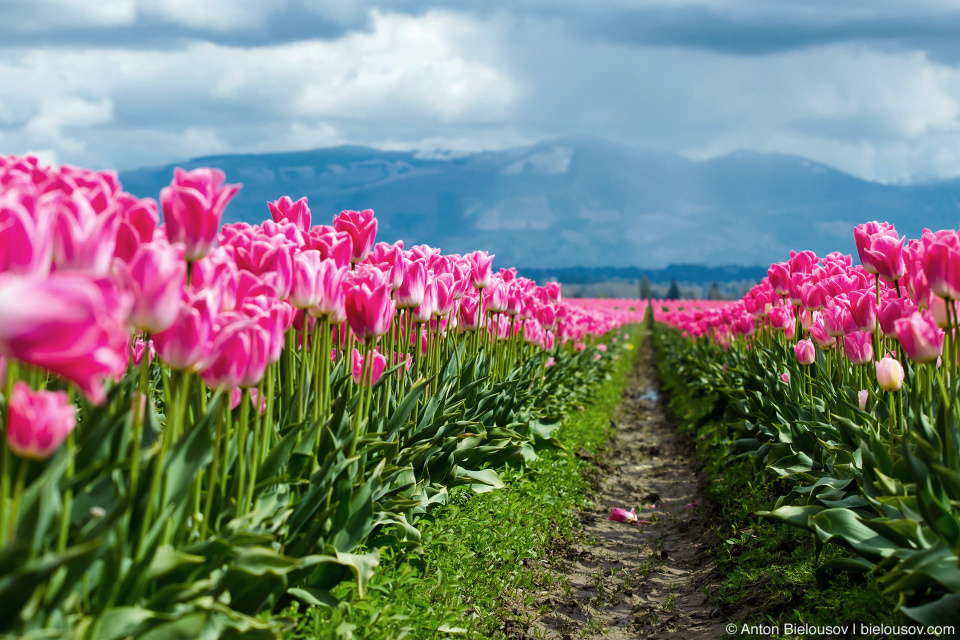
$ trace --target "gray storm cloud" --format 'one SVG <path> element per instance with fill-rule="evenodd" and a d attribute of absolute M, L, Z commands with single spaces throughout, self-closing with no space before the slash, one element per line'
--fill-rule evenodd
<path fill-rule="evenodd" d="M 498 149 L 569 134 L 592 135 L 700 159 L 743 149 L 801 155 L 868 179 L 892 182 L 960 175 L 960 57 L 954 40 L 960 12 L 940 2 L 769 3 L 756 1 L 658 2 L 544 2 L 458 3 L 310 1 L 49 0 L 0 5 L 0 136 L 0 153 L 42 152 L 47 158 L 91 166 L 122 168 L 165 163 L 203 154 L 313 148 L 347 143 L 430 152 Z"/>

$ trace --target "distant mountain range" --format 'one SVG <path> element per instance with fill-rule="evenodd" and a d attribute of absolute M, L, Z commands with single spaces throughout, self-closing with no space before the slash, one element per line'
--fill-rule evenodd
<path fill-rule="evenodd" d="M 482 248 L 497 254 L 495 265 L 528 267 L 544 273 L 576 267 L 598 267 L 662 269 L 668 265 L 764 265 L 787 258 L 790 250 L 811 249 L 822 255 L 833 250 L 854 253 L 852 226 L 872 219 L 892 221 L 902 233 L 915 237 L 925 228 L 956 228 L 960 218 L 960 179 L 899 186 L 872 183 L 800 157 L 743 152 L 695 162 L 670 154 L 648 152 L 592 138 L 563 138 L 525 147 L 451 157 L 436 157 L 350 146 L 300 152 L 211 156 L 177 163 L 184 168 L 215 166 L 225 170 L 229 182 L 243 182 L 243 188 L 227 209 L 227 220 L 257 222 L 269 217 L 265 203 L 283 195 L 308 196 L 314 222 L 328 223 L 339 210 L 373 208 L 380 222 L 378 239 L 403 239 L 408 247 L 422 242 L 455 253 Z M 126 191 L 155 198 L 171 178 L 173 166 L 122 171 L 120 177 Z"/>

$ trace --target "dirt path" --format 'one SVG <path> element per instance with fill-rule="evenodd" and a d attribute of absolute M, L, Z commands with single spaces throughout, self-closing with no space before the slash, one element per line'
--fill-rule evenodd
<path fill-rule="evenodd" d="M 646 637 L 695 639 L 716 638 L 723 634 L 723 625 L 706 594 L 715 581 L 706 542 L 715 538 L 716 523 L 712 521 L 701 494 L 691 443 L 678 435 L 667 414 L 660 388 L 652 340 L 648 333 L 644 339 L 638 367 L 627 386 L 620 412 L 618 433 L 609 450 L 597 462 L 595 506 L 579 514 L 584 527 L 578 542 L 541 561 L 541 569 L 554 575 L 557 586 L 538 594 L 539 613 L 528 610 L 507 632 L 514 638 L 609 638 L 615 640 Z M 635 508 L 642 525 L 638 526 L 607 520 L 614 507 Z"/>

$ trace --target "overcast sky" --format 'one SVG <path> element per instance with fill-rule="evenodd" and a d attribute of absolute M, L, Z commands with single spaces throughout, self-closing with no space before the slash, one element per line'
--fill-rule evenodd
<path fill-rule="evenodd" d="M 802 155 L 871 180 L 899 181 L 960 176 L 960 4 L 957 0 L 504 0 L 430 2 L 425 0 L 0 0 L 0 153 L 41 152 L 47 160 L 118 169 L 166 163 L 207 154 L 305 149 L 349 143 L 396 149 L 464 151 L 508 147 L 569 134 L 588 134 L 700 159 L 744 149 Z"/>

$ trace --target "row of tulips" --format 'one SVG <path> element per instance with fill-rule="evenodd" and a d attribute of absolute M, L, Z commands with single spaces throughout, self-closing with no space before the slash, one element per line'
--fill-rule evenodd
<path fill-rule="evenodd" d="M 636 311 L 611 310 L 598 303 L 567 304 L 555 282 L 541 287 L 510 269 L 494 270 L 487 252 L 451 256 L 433 248 L 376 242 L 377 220 L 371 211 L 342 211 L 330 225 L 313 224 L 307 201 L 284 197 L 268 205 L 271 221 L 221 224 L 224 210 L 238 189 L 217 169 L 178 170 L 157 203 L 124 193 L 114 173 L 42 166 L 35 158 L 0 158 L 0 378 L 3 391 L 0 465 L 0 632 L 32 637 L 277 637 L 284 621 L 261 616 L 293 598 L 315 605 L 331 602 L 329 589 L 349 576 L 363 589 L 385 544 L 415 549 L 419 535 L 412 522 L 457 484 L 483 491 L 501 486 L 495 466 L 535 459 L 537 447 L 548 446 L 566 401 L 582 401 L 616 355 L 601 338 L 636 318 Z"/>
<path fill-rule="evenodd" d="M 724 304 L 682 303 L 657 307 L 655 317 L 677 331 L 661 338 L 666 359 L 692 383 L 715 395 L 725 412 L 730 446 L 737 454 L 753 458 L 766 472 L 795 481 L 796 487 L 765 515 L 812 531 L 818 543 L 835 543 L 847 548 L 853 555 L 820 564 L 817 577 L 825 581 L 838 570 L 877 573 L 886 591 L 909 618 L 933 625 L 960 618 L 960 340 L 960 234 L 953 230 L 925 231 L 920 239 L 904 240 L 890 224 L 870 222 L 853 230 L 861 264 L 836 252 L 820 259 L 811 252 L 791 253 L 790 260 L 770 266 L 766 277 L 739 301 Z"/>

